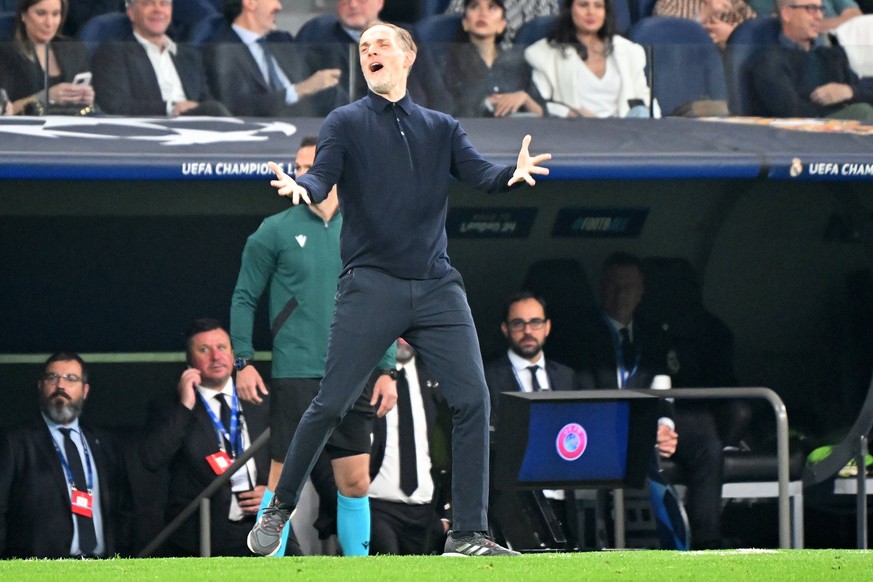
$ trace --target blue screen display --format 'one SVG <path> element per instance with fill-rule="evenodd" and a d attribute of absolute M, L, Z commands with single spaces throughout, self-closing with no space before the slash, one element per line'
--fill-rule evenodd
<path fill-rule="evenodd" d="M 555 481 L 595 481 L 624 479 L 627 465 L 628 439 L 630 404 L 626 401 L 611 402 L 593 402 L 559 403 L 539 402 L 531 404 L 528 441 L 518 477 L 519 484 Z"/>

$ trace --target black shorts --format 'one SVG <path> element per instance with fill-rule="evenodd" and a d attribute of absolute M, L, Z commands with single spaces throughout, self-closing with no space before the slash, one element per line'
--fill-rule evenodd
<path fill-rule="evenodd" d="M 269 445 L 271 459 L 280 462 L 284 462 L 288 448 L 301 418 L 319 390 L 320 378 L 280 378 L 272 380 L 270 390 L 270 421 L 271 435 Z M 328 440 L 325 450 L 331 459 L 335 459 L 370 452 L 375 414 L 375 409 L 369 403 L 372 396 L 373 382 L 368 382 L 361 395 Z"/>

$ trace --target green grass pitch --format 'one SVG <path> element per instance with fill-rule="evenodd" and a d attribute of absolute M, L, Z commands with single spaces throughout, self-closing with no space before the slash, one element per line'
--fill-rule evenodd
<path fill-rule="evenodd" d="M 527 555 L 515 558 L 445 558 L 437 556 L 404 557 L 380 556 L 361 558 L 317 557 L 272 559 L 252 558 L 119 559 L 92 561 L 55 560 L 12 560 L 0 562 L 0 581 L 39 580 L 65 582 L 137 581 L 186 582 L 213 581 L 277 582 L 323 580 L 339 582 L 378 581 L 442 582 L 492 580 L 509 581 L 540 580 L 547 581 L 636 580 L 647 582 L 688 580 L 722 582 L 789 580 L 794 581 L 873 580 L 873 552 L 852 550 L 731 550 L 702 552 L 622 551 Z"/>

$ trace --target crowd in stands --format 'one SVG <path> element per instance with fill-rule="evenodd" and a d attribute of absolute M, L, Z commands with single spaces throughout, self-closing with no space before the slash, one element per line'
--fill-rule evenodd
<path fill-rule="evenodd" d="M 277 16 L 286 9 L 278 0 L 255 2 L 240 0 L 106 0 L 2 0 L 0 13 L 0 84 L 6 96 L 0 110 L 5 115 L 61 114 L 257 116 L 325 116 L 333 108 L 361 97 L 366 91 L 354 48 L 361 31 L 379 18 L 402 17 L 420 46 L 408 89 L 416 103 L 460 117 L 542 116 L 577 117 L 653 117 L 688 114 L 693 101 L 726 100 L 735 86 L 755 106 L 746 111 L 731 101 L 729 113 L 747 115 L 871 118 L 864 105 L 873 102 L 866 63 L 873 62 L 873 19 L 853 0 L 664 0 L 641 2 L 622 0 L 448 0 L 436 4 L 444 13 L 422 14 L 423 8 L 400 11 L 392 0 L 337 0 L 335 11 L 310 18 L 295 34 L 277 29 Z M 763 45 L 752 57 L 776 77 L 766 84 L 732 57 L 732 38 L 737 28 L 770 19 L 780 22 L 782 29 L 742 40 Z M 699 24 L 699 38 L 709 37 L 719 50 L 718 64 L 707 63 L 708 72 L 686 65 L 706 53 L 689 44 L 678 58 L 666 45 L 684 42 L 687 28 L 676 28 L 676 18 Z M 656 43 L 637 40 L 639 25 L 654 18 L 665 41 Z M 678 107 L 669 88 L 685 81 Z M 688 77 L 703 74 L 716 81 Z"/>

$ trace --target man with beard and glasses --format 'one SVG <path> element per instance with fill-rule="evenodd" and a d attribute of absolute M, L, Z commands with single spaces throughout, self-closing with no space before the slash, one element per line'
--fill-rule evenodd
<path fill-rule="evenodd" d="M 522 291 L 512 295 L 507 299 L 501 330 L 508 343 L 507 353 L 485 364 L 485 376 L 491 397 L 491 426 L 495 428 L 499 420 L 500 392 L 531 392 L 580 389 L 577 376 L 571 368 L 545 357 L 543 348 L 551 329 L 544 299 L 528 291 Z M 574 517 L 568 513 L 565 502 L 567 496 L 563 490 L 547 490 L 541 492 L 518 492 L 492 480 L 491 489 L 492 521 L 502 537 L 514 547 L 534 549 L 546 546 L 571 547 L 574 542 L 570 520 Z M 537 513 L 544 511 L 553 513 L 562 526 L 565 540 L 549 539 L 551 535 L 544 531 L 536 531 L 530 526 L 538 521 L 539 515 L 530 522 L 523 520 L 524 506 Z M 500 445 L 495 443 L 493 449 Z"/>
<path fill-rule="evenodd" d="M 80 415 L 90 389 L 86 364 L 78 354 L 62 352 L 53 355 L 46 361 L 37 384 L 41 415 L 25 425 L 7 432 L 0 442 L 0 556 L 7 558 L 111 557 L 124 551 L 120 539 L 121 500 L 126 498 L 121 456 L 115 451 L 110 438 L 80 424 Z"/>

